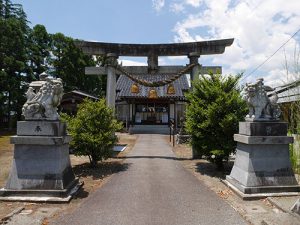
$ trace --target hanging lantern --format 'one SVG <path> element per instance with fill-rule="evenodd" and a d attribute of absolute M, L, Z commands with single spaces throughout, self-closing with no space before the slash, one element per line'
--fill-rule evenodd
<path fill-rule="evenodd" d="M 135 82 L 133 85 L 132 83 L 131 89 L 131 93 L 137 94 L 138 92 L 139 94 L 139 87 Z"/>
<path fill-rule="evenodd" d="M 171 95 L 175 94 L 175 88 L 173 84 L 169 84 L 167 88 L 167 94 Z"/>
<path fill-rule="evenodd" d="M 158 98 L 157 91 L 155 89 L 151 89 L 149 92 L 149 98 L 153 99 L 154 98 Z"/>

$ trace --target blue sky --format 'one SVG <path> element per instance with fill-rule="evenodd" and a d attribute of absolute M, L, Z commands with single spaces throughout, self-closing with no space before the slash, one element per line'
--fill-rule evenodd
<path fill-rule="evenodd" d="M 121 0 L 111 0 L 107 1 L 91 0 L 87 1 L 79 0 L 56 0 L 28 1 L 28 0 L 19 1 L 23 6 L 28 15 L 29 20 L 34 24 L 40 23 L 45 25 L 50 33 L 61 32 L 72 37 L 87 40 L 95 40 L 107 42 L 150 43 L 170 42 L 173 41 L 173 35 L 170 31 L 178 19 L 183 19 L 181 15 L 174 16 L 170 16 L 169 13 L 164 11 L 158 12 L 152 7 L 152 2 L 145 0 L 131 0 L 127 1 Z"/>
<path fill-rule="evenodd" d="M 200 63 L 204 65 L 222 65 L 224 74 L 237 73 L 243 71 L 248 74 L 268 57 L 294 33 L 300 28 L 300 0 L 294 0 L 162 0 L 90 0 L 86 1 L 80 0 L 13 0 L 13 2 L 22 4 L 33 26 L 37 24 L 44 24 L 50 33 L 61 32 L 68 36 L 75 38 L 92 41 L 134 43 L 164 43 L 198 41 L 223 38 L 235 38 L 234 44 L 226 50 L 224 55 L 206 56 L 201 57 Z M 277 86 L 288 80 L 299 78 L 294 70 L 293 57 L 295 48 L 299 48 L 299 33 L 266 64 L 250 76 L 244 79 L 244 82 L 252 81 L 259 77 L 264 77 L 267 83 L 273 86 Z M 160 59 L 160 64 L 187 64 L 187 59 L 178 57 L 172 58 L 168 57 Z M 145 63 L 146 59 L 126 58 L 123 64 L 134 65 Z M 284 66 L 285 58 L 284 53 L 289 62 L 289 73 L 288 77 Z"/>

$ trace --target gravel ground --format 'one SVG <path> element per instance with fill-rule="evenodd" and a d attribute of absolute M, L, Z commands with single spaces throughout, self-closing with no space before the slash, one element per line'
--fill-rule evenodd
<path fill-rule="evenodd" d="M 84 182 L 84 186 L 69 204 L 52 204 L 34 203 L 12 202 L 0 202 L 0 225 L 1 223 L 1 219 L 20 207 L 24 207 L 24 211 L 31 212 L 26 214 L 18 214 L 13 216 L 14 221 L 10 221 L 11 224 L 18 224 L 17 220 L 23 225 L 29 224 L 31 225 L 36 224 L 47 223 L 49 217 L 55 217 L 65 212 L 71 212 L 77 208 L 91 194 L 98 189 L 114 174 L 124 170 L 122 162 L 124 161 L 123 157 L 131 151 L 135 143 L 137 137 L 133 135 L 129 135 L 125 133 L 118 133 L 119 140 L 119 144 L 126 144 L 127 148 L 124 152 L 116 153 L 114 157 L 107 160 L 99 164 L 97 168 L 90 168 L 88 157 L 79 157 L 72 155 L 70 155 L 72 167 L 75 174 L 80 180 Z M 0 172 L 0 187 L 4 186 L 9 173 L 13 154 L 13 145 L 9 144 L 9 136 L 14 134 L 1 133 L 0 136 L 0 163 L 1 167 Z"/>
<path fill-rule="evenodd" d="M 252 224 L 257 225 L 299 225 L 300 223 L 299 217 L 283 211 L 278 208 L 270 203 L 267 199 L 244 201 L 240 198 L 234 193 L 226 186 L 222 183 L 222 179 L 225 179 L 225 176 L 229 174 L 233 165 L 233 160 L 225 164 L 225 171 L 218 171 L 215 166 L 211 163 L 203 159 L 192 159 L 192 153 L 191 148 L 187 145 L 176 145 L 173 150 L 177 157 L 181 159 L 181 162 L 184 167 L 199 180 L 205 184 L 209 188 L 213 191 L 222 199 L 226 202 L 230 204 L 245 220 Z M 286 203 L 286 197 L 280 197 L 275 199 L 279 202 Z"/>

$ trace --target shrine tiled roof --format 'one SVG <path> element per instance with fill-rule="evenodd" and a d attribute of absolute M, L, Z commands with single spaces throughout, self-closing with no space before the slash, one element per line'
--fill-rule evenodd
<path fill-rule="evenodd" d="M 139 88 L 139 93 L 131 93 L 131 87 L 135 82 L 130 79 L 124 75 L 120 75 L 120 77 L 118 78 L 116 90 L 117 90 L 117 99 L 128 98 L 148 98 L 150 89 L 156 89 L 158 97 L 159 98 L 175 98 L 184 100 L 185 99 L 184 94 L 184 92 L 188 90 L 189 86 L 188 81 L 186 75 L 183 75 L 172 83 L 175 89 L 175 94 L 167 94 L 167 91 L 168 85 L 163 86 L 159 87 L 148 87 L 141 85 L 138 84 Z M 170 75 L 155 75 L 149 74 L 151 75 L 135 75 L 135 77 L 141 80 L 145 80 L 150 82 L 167 80 L 174 76 Z"/>
<path fill-rule="evenodd" d="M 296 80 L 294 81 L 281 86 L 275 88 L 275 91 L 278 95 L 278 103 L 285 103 L 299 101 L 300 99 L 300 80 Z"/>

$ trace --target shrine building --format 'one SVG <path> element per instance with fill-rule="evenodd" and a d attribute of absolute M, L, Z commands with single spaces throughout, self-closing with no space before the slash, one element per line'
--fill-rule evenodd
<path fill-rule="evenodd" d="M 169 124 L 169 120 L 172 119 L 179 121 L 184 115 L 186 99 L 184 95 L 190 88 L 186 75 L 184 75 L 168 85 L 157 87 L 147 87 L 142 85 L 138 85 L 124 75 L 120 75 L 117 81 L 116 93 L 117 91 L 116 100 L 116 114 L 118 119 L 125 122 L 128 121 L 132 125 L 165 125 Z M 150 82 L 170 79 L 172 75 L 155 74 L 150 75 L 137 75 L 136 77 Z"/>
<path fill-rule="evenodd" d="M 102 56 L 106 58 L 108 63 L 98 67 L 86 67 L 85 71 L 86 75 L 107 75 L 107 82 L 106 99 L 107 105 L 115 109 L 115 114 L 120 121 L 123 121 L 127 128 L 138 126 L 167 126 L 171 119 L 175 121 L 176 127 L 185 113 L 186 102 L 185 93 L 191 89 L 190 81 L 198 79 L 200 74 L 217 73 L 222 73 L 222 66 L 202 66 L 197 60 L 203 55 L 211 55 L 224 53 L 225 49 L 233 43 L 233 39 L 221 39 L 215 40 L 184 43 L 158 44 L 133 44 L 111 43 L 97 42 L 77 41 L 76 45 L 83 50 L 84 54 Z M 185 65 L 170 65 L 162 66 L 158 65 L 158 57 L 163 56 L 186 56 L 189 60 L 189 64 Z M 123 66 L 119 64 L 117 60 L 119 56 L 134 57 L 147 57 L 148 66 Z M 191 78 L 189 82 L 187 75 Z"/>

